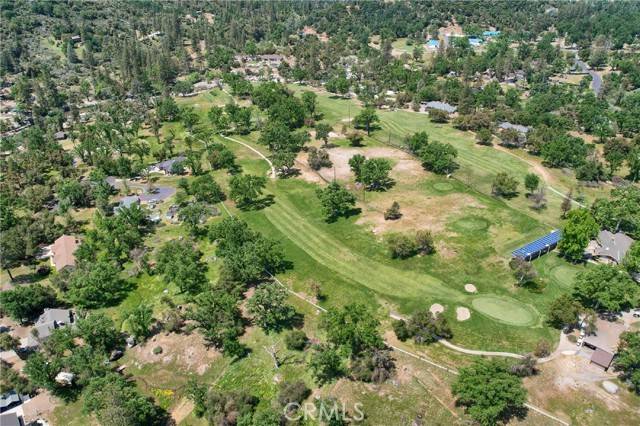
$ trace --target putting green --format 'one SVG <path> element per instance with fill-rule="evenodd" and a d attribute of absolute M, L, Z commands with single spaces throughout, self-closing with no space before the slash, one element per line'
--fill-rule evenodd
<path fill-rule="evenodd" d="M 552 278 L 561 286 L 566 288 L 572 285 L 578 272 L 573 268 L 567 265 L 557 265 L 552 269 L 551 274 Z"/>
<path fill-rule="evenodd" d="M 505 297 L 487 295 L 485 296 L 479 296 L 472 299 L 472 305 L 477 311 L 498 321 L 507 324 L 515 326 L 530 326 L 535 325 L 538 319 L 538 314 L 531 308 L 514 299 Z"/>
<path fill-rule="evenodd" d="M 488 228 L 490 224 L 487 220 L 481 217 L 475 216 L 466 216 L 452 223 L 453 228 L 462 232 L 471 232 L 484 230 Z"/>
<path fill-rule="evenodd" d="M 437 182 L 432 185 L 432 186 L 436 191 L 441 192 L 449 192 L 453 190 L 454 188 L 452 184 L 451 183 L 443 182 Z"/>

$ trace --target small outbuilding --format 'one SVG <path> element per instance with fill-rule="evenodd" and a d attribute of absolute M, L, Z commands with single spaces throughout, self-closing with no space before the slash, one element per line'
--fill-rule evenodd
<path fill-rule="evenodd" d="M 532 260 L 555 249 L 562 237 L 562 234 L 560 230 L 553 230 L 552 232 L 512 252 L 512 256 L 528 261 Z"/>
<path fill-rule="evenodd" d="M 614 354 L 600 348 L 596 348 L 592 355 L 590 359 L 590 363 L 595 364 L 601 367 L 606 371 L 610 366 L 614 358 Z"/>

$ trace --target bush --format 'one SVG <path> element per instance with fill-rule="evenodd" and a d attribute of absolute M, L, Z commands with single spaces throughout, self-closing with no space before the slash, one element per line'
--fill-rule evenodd
<path fill-rule="evenodd" d="M 551 352 L 550 350 L 550 346 L 549 342 L 543 339 L 541 339 L 537 344 L 535 349 L 534 351 L 534 355 L 539 358 L 543 358 L 549 356 Z"/>
<path fill-rule="evenodd" d="M 163 348 L 160 346 L 155 346 L 152 351 L 154 355 L 158 355 L 162 353 L 163 352 Z"/>
<path fill-rule="evenodd" d="M 304 331 L 300 330 L 291 330 L 285 337 L 285 344 L 287 349 L 301 351 L 305 349 L 308 343 L 308 339 Z"/>
<path fill-rule="evenodd" d="M 289 404 L 295 403 L 299 404 L 307 398 L 311 393 L 311 391 L 302 380 L 298 380 L 293 382 L 284 382 L 279 385 L 280 389 L 278 398 L 278 402 L 283 406 L 287 406 Z"/>
<path fill-rule="evenodd" d="M 314 170 L 319 170 L 324 167 L 331 167 L 332 163 L 326 150 L 322 149 L 317 149 L 314 147 L 309 148 L 308 163 L 310 168 Z"/>
<path fill-rule="evenodd" d="M 388 349 L 377 350 L 369 351 L 362 354 L 352 362 L 351 371 L 351 376 L 356 380 L 365 382 L 382 383 L 392 376 L 395 369 L 395 361 L 392 357 Z"/>
<path fill-rule="evenodd" d="M 406 321 L 402 320 L 394 320 L 392 324 L 393 329 L 396 336 L 400 341 L 405 341 L 411 337 L 412 337 L 407 325 Z"/>
<path fill-rule="evenodd" d="M 387 220 L 395 220 L 399 219 L 402 215 L 400 211 L 400 207 L 398 202 L 394 201 L 389 209 L 387 209 L 384 213 L 384 219 Z"/>
<path fill-rule="evenodd" d="M 386 240 L 389 252 L 391 257 L 395 259 L 395 258 L 404 259 L 414 256 L 418 251 L 418 247 L 416 241 L 410 237 L 406 235 L 400 234 L 390 234 Z"/>
<path fill-rule="evenodd" d="M 430 231 L 424 230 L 419 230 L 416 234 L 416 243 L 417 249 L 421 254 L 426 255 L 431 254 L 435 252 L 435 246 L 434 242 L 433 237 Z"/>
<path fill-rule="evenodd" d="M 493 136 L 491 130 L 488 128 L 482 128 L 477 131 L 476 136 L 476 140 L 478 144 L 486 146 L 491 146 L 492 144 L 492 138 Z"/>

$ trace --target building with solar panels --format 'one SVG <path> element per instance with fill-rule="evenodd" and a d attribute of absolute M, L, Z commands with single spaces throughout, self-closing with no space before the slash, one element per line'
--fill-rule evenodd
<path fill-rule="evenodd" d="M 552 232 L 512 252 L 513 257 L 516 257 L 528 261 L 532 260 L 555 249 L 558 243 L 562 239 L 562 234 L 560 230 L 553 230 Z"/>

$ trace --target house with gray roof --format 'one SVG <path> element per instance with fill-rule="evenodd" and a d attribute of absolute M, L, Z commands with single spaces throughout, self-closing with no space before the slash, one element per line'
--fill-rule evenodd
<path fill-rule="evenodd" d="M 75 323 L 75 313 L 69 309 L 51 309 L 47 308 L 37 320 L 29 336 L 27 336 L 22 346 L 28 348 L 36 348 L 44 341 L 49 338 L 53 331 L 58 328 L 69 326 Z"/>
<path fill-rule="evenodd" d="M 452 114 L 450 113 L 455 113 L 457 109 L 458 108 L 445 102 L 437 101 L 431 101 L 429 102 L 424 103 L 420 104 L 427 110 L 433 109 L 442 111 Z"/>
<path fill-rule="evenodd" d="M 626 254 L 634 242 L 634 240 L 622 232 L 613 233 L 607 230 L 602 230 L 599 234 L 596 240 L 590 242 L 587 248 L 587 255 L 593 259 L 602 263 L 619 264 L 623 261 Z"/>
<path fill-rule="evenodd" d="M 19 405 L 23 404 L 23 397 L 14 390 L 11 390 L 1 395 L 0 396 L 0 412 L 4 412 Z M 4 423 L 1 424 L 4 426 Z"/>
<path fill-rule="evenodd" d="M 526 135 L 530 130 L 530 128 L 526 126 L 515 124 L 514 124 L 507 122 L 501 122 L 498 127 L 503 130 L 508 130 L 510 129 L 515 130 L 520 133 Z"/>
<path fill-rule="evenodd" d="M 119 204 L 119 205 L 114 208 L 114 213 L 118 214 L 118 211 L 122 208 L 129 208 L 135 204 L 139 205 L 141 201 L 139 196 L 135 195 L 131 195 L 133 196 L 126 196 L 121 198 Z"/>
<path fill-rule="evenodd" d="M 167 175 L 171 174 L 172 168 L 175 163 L 185 162 L 186 158 L 185 156 L 180 156 L 159 162 L 149 167 L 150 172 L 167 174 Z"/>
<path fill-rule="evenodd" d="M 24 424 L 19 416 L 15 412 L 12 412 L 8 413 L 0 414 L 0 425 L 3 426 L 24 426 Z"/>

